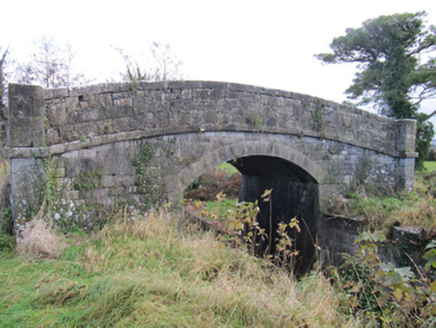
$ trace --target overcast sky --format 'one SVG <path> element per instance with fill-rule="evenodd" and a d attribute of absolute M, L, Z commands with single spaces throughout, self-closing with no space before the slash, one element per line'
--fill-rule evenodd
<path fill-rule="evenodd" d="M 307 94 L 338 102 L 345 101 L 344 90 L 351 84 L 355 71 L 352 65 L 324 65 L 312 56 L 317 53 L 328 52 L 332 38 L 343 35 L 347 27 L 360 27 L 363 21 L 383 15 L 426 10 L 428 23 L 436 25 L 436 0 L 377 0 L 355 1 L 350 0 L 288 1 L 225 0 L 215 1 L 200 0 L 148 1 L 121 0 L 117 1 L 105 0 L 50 1 L 46 0 L 1 0 L 1 19 L 0 46 L 9 45 L 13 56 L 19 59 L 25 58 L 33 40 L 44 33 L 60 42 L 70 42 L 77 51 L 77 58 L 85 74 L 103 82 L 109 76 L 117 78 L 117 73 L 121 68 L 122 60 L 111 46 L 123 48 L 127 52 L 136 53 L 145 52 L 150 41 L 155 41 L 171 45 L 174 51 L 184 63 L 183 71 L 186 79 L 222 81 L 249 84 Z M 436 108 L 436 100 L 426 104 L 426 112 Z"/>

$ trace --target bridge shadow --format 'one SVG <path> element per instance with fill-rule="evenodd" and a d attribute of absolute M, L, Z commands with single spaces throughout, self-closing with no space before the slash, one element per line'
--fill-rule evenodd
<path fill-rule="evenodd" d="M 258 219 L 259 224 L 270 237 L 270 212 L 272 221 L 272 241 L 276 240 L 279 222 L 289 223 L 295 216 L 298 220 L 301 228 L 301 233 L 291 232 L 291 236 L 294 240 L 295 247 L 299 254 L 296 258 L 295 267 L 296 273 L 307 273 L 311 268 L 315 260 L 316 221 L 320 213 L 319 204 L 319 190 L 317 181 L 308 173 L 298 166 L 286 160 L 280 158 L 267 156 L 246 156 L 230 163 L 242 173 L 242 179 L 240 193 L 240 200 L 252 202 L 258 200 L 260 208 Z M 260 198 L 266 189 L 272 189 L 272 212 L 269 208 L 270 203 L 264 201 Z M 260 250 L 265 251 L 268 243 L 264 241 L 261 245 Z M 275 251 L 275 243 L 270 253 Z"/>

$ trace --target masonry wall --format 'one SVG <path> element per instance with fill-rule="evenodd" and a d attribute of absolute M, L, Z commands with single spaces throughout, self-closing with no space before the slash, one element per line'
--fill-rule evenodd
<path fill-rule="evenodd" d="M 197 177 L 219 164 L 235 158 L 256 155 L 277 157 L 293 163 L 308 173 L 319 187 L 319 200 L 322 207 L 334 193 L 342 193 L 352 184 L 376 184 L 386 192 L 411 187 L 413 182 L 414 146 L 416 123 L 410 120 L 396 121 L 313 97 L 281 91 L 241 85 L 210 82 L 169 82 L 149 83 L 141 82 L 136 84 L 128 83 L 99 85 L 73 89 L 53 89 L 45 90 L 40 87 L 21 85 L 10 85 L 10 104 L 8 124 L 8 147 L 5 152 L 11 160 L 11 175 L 14 218 L 24 222 L 29 211 L 20 207 L 24 192 L 28 190 L 29 182 L 45 181 L 47 175 L 56 180 L 60 191 L 65 192 L 65 206 L 62 215 L 72 215 L 73 209 L 81 215 L 76 219 L 89 223 L 96 210 L 112 208 L 120 204 L 141 204 L 147 201 L 143 190 L 163 184 L 166 190 L 155 190 L 150 194 L 161 194 L 167 199 L 174 202 L 180 200 L 182 191 Z M 150 145 L 152 155 L 145 174 L 133 161 L 143 145 Z M 144 181 L 138 180 L 141 173 Z M 31 192 L 35 197 L 37 190 Z"/>
<path fill-rule="evenodd" d="M 342 106 L 336 103 L 313 97 L 289 92 L 235 84 L 211 82 L 175 82 L 105 84 L 73 89 L 53 89 L 45 90 L 44 95 L 46 110 L 46 137 L 48 146 L 95 136 L 108 135 L 122 132 L 143 131 L 148 135 L 209 131 L 241 131 L 275 133 L 303 136 L 310 136 L 338 141 L 396 156 L 401 152 L 414 150 L 413 136 L 405 138 L 414 128 L 413 124 L 407 124 L 354 108 Z"/>
<path fill-rule="evenodd" d="M 319 218 L 318 225 L 317 244 L 322 249 L 319 255 L 319 259 L 322 264 L 326 266 L 338 266 L 344 262 L 344 254 L 353 254 L 357 251 L 358 247 L 354 242 L 365 229 L 366 223 L 363 219 L 349 218 L 324 214 Z M 407 267 L 415 268 L 416 265 L 422 269 L 426 262 L 422 257 L 425 252 L 424 250 L 428 241 L 422 229 L 414 229 L 410 227 L 391 227 L 392 231 L 388 237 L 384 242 L 378 243 L 378 248 L 377 255 L 383 263 L 393 263 L 398 267 Z"/>

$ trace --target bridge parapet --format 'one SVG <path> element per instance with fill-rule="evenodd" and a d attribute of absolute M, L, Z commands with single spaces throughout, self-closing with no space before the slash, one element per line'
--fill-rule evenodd
<path fill-rule="evenodd" d="M 401 156 L 400 152 L 414 153 L 414 147 L 407 136 L 413 136 L 413 123 L 399 122 L 364 111 L 305 95 L 282 91 L 242 85 L 216 82 L 176 81 L 149 83 L 145 82 L 131 83 L 104 84 L 72 89 L 53 89 L 45 90 L 44 95 L 46 113 L 44 133 L 48 146 L 100 136 L 110 136 L 125 132 L 135 132 L 139 135 L 162 135 L 206 131 L 234 131 L 284 134 L 322 138 L 342 142 L 394 156 Z"/>

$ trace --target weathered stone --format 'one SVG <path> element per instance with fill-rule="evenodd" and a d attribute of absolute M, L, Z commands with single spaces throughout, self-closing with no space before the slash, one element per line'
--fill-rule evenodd
<path fill-rule="evenodd" d="M 44 92 L 42 88 L 37 86 L 9 84 L 9 96 L 8 127 L 8 147 L 40 147 L 45 146 L 45 133 L 44 129 L 45 123 L 45 113 Z"/>
<path fill-rule="evenodd" d="M 56 171 L 56 177 L 64 179 L 66 194 L 79 205 L 88 201 L 105 206 L 113 205 L 117 198 L 142 201 L 146 195 L 138 194 L 142 183 L 158 184 L 165 180 L 165 198 L 175 204 L 179 202 L 184 189 L 198 177 L 219 164 L 236 159 L 240 160 L 239 169 L 258 192 L 271 182 L 274 188 L 282 190 L 284 203 L 294 204 L 294 210 L 284 207 L 276 212 L 287 217 L 295 214 L 306 218 L 310 232 L 317 236 L 316 225 L 317 216 L 331 197 L 331 189 L 340 194 L 356 181 L 376 185 L 382 193 L 412 187 L 414 176 L 414 148 L 416 123 L 409 120 L 397 121 L 309 96 L 289 92 L 235 84 L 198 81 L 106 84 L 72 89 L 44 90 L 40 87 L 12 85 L 10 89 L 11 107 L 8 126 L 9 147 L 6 152 L 10 158 L 25 161 L 32 161 L 34 157 L 51 157 L 63 164 Z M 78 179 L 95 172 L 98 180 L 80 187 Z M 28 186 L 16 175 L 15 189 L 18 193 Z M 142 145 L 147 147 L 149 153 L 140 154 Z M 293 185 L 285 185 L 283 181 L 294 181 Z M 342 244 L 332 248 L 347 249 Z M 327 229 L 337 235 L 339 230 Z M 313 250 L 308 248 L 309 258 Z M 30 170 L 29 174 L 38 173 Z"/>

